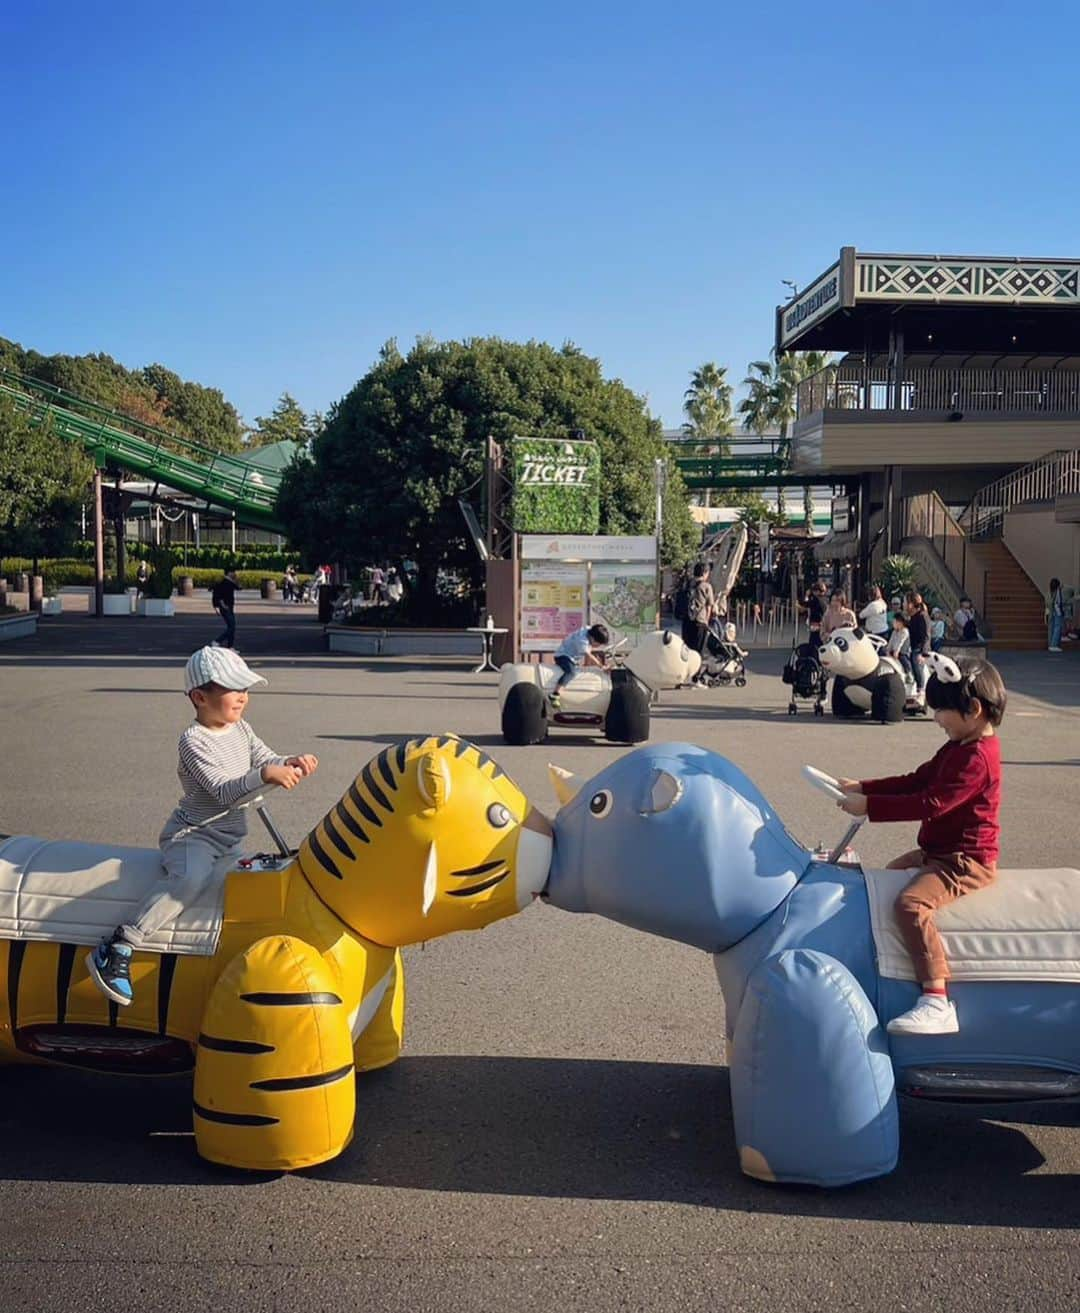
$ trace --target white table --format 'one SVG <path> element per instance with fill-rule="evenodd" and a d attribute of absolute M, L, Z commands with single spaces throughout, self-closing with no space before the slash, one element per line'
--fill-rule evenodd
<path fill-rule="evenodd" d="M 494 636 L 508 633 L 507 628 L 500 628 L 484 626 L 467 627 L 466 632 L 480 634 L 483 638 L 483 655 L 481 663 L 474 669 L 473 673 L 498 670 L 492 659 L 492 648 Z"/>

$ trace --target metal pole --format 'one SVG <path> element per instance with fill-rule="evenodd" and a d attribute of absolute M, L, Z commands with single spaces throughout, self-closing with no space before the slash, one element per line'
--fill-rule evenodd
<path fill-rule="evenodd" d="M 95 466 L 93 481 L 95 569 L 95 615 L 100 619 L 104 613 L 104 551 L 102 481 L 101 470 Z"/>
<path fill-rule="evenodd" d="M 657 625 L 662 625 L 662 579 L 661 548 L 663 517 L 663 498 L 666 470 L 664 458 L 656 458 L 654 462 L 654 471 L 656 502 L 655 523 L 656 561 L 656 591 Z"/>

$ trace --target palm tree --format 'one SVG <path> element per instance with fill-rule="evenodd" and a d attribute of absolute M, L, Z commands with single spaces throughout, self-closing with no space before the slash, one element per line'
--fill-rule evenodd
<path fill-rule="evenodd" d="M 772 426 L 779 428 L 778 455 L 786 466 L 789 457 L 788 428 L 796 417 L 799 383 L 828 366 L 829 354 L 824 352 L 786 353 L 778 357 L 774 351 L 770 360 L 750 362 L 748 376 L 742 381 L 748 389 L 748 395 L 738 406 L 744 428 L 762 435 Z M 778 507 L 784 508 L 784 491 L 781 484 L 778 488 Z"/>
<path fill-rule="evenodd" d="M 734 423 L 732 413 L 732 388 L 726 379 L 726 368 L 707 361 L 693 372 L 690 385 L 684 395 L 684 412 L 688 418 L 682 427 L 683 434 L 696 442 L 694 450 L 697 454 L 727 457 L 730 453 L 730 447 L 723 439 L 732 435 Z M 706 492 L 704 504 L 709 505 L 709 497 Z"/>

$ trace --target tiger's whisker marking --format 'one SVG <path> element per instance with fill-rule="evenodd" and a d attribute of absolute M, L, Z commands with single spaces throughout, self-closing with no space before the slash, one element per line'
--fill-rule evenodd
<path fill-rule="evenodd" d="M 510 871 L 506 870 L 490 879 L 463 889 L 447 891 L 449 897 L 465 897 L 485 891 L 507 878 Z"/>
<path fill-rule="evenodd" d="M 498 868 L 507 866 L 507 862 L 503 859 L 496 859 L 496 860 L 481 864 L 474 867 L 455 870 L 451 872 L 451 876 L 455 878 L 472 876 L 485 874 Z"/>

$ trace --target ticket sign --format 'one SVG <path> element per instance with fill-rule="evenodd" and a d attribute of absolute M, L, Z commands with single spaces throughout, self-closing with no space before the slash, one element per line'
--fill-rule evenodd
<path fill-rule="evenodd" d="M 516 438 L 510 444 L 513 485 L 513 526 L 520 533 L 564 532 L 591 534 L 599 527 L 600 456 L 595 442 L 548 439 Z"/>

